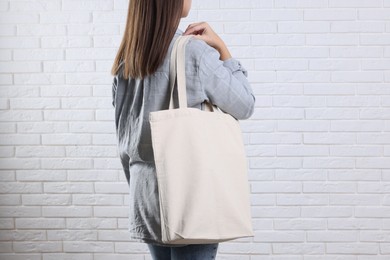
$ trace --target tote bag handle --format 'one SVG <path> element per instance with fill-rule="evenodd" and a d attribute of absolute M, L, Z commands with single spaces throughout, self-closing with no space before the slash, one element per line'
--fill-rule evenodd
<path fill-rule="evenodd" d="M 170 85 L 170 96 L 169 109 L 174 109 L 173 104 L 173 93 L 176 81 L 177 83 L 179 108 L 187 108 L 186 78 L 185 73 L 185 48 L 192 35 L 185 36 L 179 36 L 177 40 L 176 40 L 172 49 L 170 61 L 170 73 L 169 77 Z M 212 112 L 218 111 L 218 112 L 222 113 L 218 107 L 205 100 L 204 103 L 206 105 L 205 110 Z"/>

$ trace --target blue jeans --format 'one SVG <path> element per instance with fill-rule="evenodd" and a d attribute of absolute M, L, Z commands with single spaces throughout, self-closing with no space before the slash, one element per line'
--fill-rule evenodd
<path fill-rule="evenodd" d="M 149 249 L 154 260 L 203 260 L 216 259 L 217 251 L 219 243 L 209 244 L 193 244 L 181 247 L 158 246 L 158 245 L 147 243 Z"/>

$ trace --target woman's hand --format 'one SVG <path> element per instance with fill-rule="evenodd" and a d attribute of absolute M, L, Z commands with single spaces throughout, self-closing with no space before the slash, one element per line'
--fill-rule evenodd
<path fill-rule="evenodd" d="M 222 60 L 226 60 L 232 57 L 225 44 L 221 38 L 214 32 L 208 23 L 204 22 L 202 22 L 198 23 L 190 24 L 187 28 L 183 35 L 193 35 L 197 38 L 203 40 L 209 45 L 217 50 L 220 54 L 220 59 Z"/>

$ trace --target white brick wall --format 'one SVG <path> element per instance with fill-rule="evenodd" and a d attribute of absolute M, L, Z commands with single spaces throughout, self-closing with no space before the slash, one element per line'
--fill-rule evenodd
<path fill-rule="evenodd" d="M 249 71 L 249 77 L 257 98 L 255 113 L 251 119 L 241 122 L 249 158 L 253 222 L 256 236 L 252 239 L 242 239 L 220 244 L 218 259 L 266 260 L 270 259 L 303 260 L 379 260 L 390 259 L 390 93 L 390 0 L 193 0 L 193 10 L 179 27 L 184 30 L 190 22 L 208 21 L 227 43 L 234 57 L 240 60 Z M 0 166 L 0 258 L 10 260 L 94 260 L 119 259 L 150 260 L 147 246 L 129 239 L 127 231 L 127 187 L 115 145 L 114 111 L 111 105 L 111 80 L 110 69 L 124 30 L 128 0 L 39 0 L 35 1 L 1 0 L 0 5 Z"/>

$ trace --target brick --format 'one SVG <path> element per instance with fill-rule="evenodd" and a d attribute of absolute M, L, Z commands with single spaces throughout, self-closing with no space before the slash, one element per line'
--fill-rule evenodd
<path fill-rule="evenodd" d="M 14 219 L 12 218 L 0 218 L 0 229 L 3 230 L 10 229 L 14 229 Z"/>
<path fill-rule="evenodd" d="M 79 241 L 75 242 L 71 241 L 64 241 L 63 244 L 63 248 L 64 252 L 92 252 L 96 253 L 107 252 L 114 252 L 114 244 L 111 242 L 99 242 Z"/>
<path fill-rule="evenodd" d="M 14 1 L 10 3 L 10 10 L 13 11 L 22 12 L 20 13 L 27 12 L 38 12 L 53 11 L 60 10 L 61 8 L 61 1 L 59 0 L 42 0 L 38 3 L 34 2 L 27 2 L 25 3 L 21 1 Z"/>
<path fill-rule="evenodd" d="M 307 84 L 304 88 L 304 93 L 310 95 L 339 95 L 354 94 L 355 90 L 354 85 L 350 84 L 342 84 L 332 83 L 331 85 L 324 83 L 309 83 L 311 84 Z"/>
<path fill-rule="evenodd" d="M 43 24 L 50 24 L 55 23 L 64 24 L 83 23 L 87 23 L 91 22 L 91 14 L 88 12 L 71 10 L 73 11 L 59 12 L 45 12 L 40 14 L 40 22 Z"/>
<path fill-rule="evenodd" d="M 358 19 L 361 20 L 390 20 L 389 13 L 390 8 L 363 8 L 358 10 Z"/>
<path fill-rule="evenodd" d="M 352 144 L 356 142 L 356 135 L 352 133 L 304 133 L 303 135 L 303 139 L 305 144 L 313 144 L 311 143 L 318 144 Z"/>
<path fill-rule="evenodd" d="M 328 196 L 326 195 L 312 194 L 302 194 L 304 195 L 298 194 L 281 194 L 281 195 L 277 197 L 277 205 L 311 205 L 309 206 L 318 205 L 327 205 L 328 203 Z"/>
<path fill-rule="evenodd" d="M 367 83 L 365 84 L 359 84 L 357 87 L 357 94 L 362 95 L 362 94 L 373 95 L 380 95 L 384 94 L 385 95 L 389 95 L 390 91 L 390 88 L 387 87 L 390 86 L 390 84 L 378 83 Z"/>
<path fill-rule="evenodd" d="M 118 172 L 115 170 L 68 170 L 67 173 L 68 176 L 68 180 L 73 181 L 85 181 L 89 182 L 94 181 L 101 181 L 105 182 L 110 181 L 118 181 Z"/>
<path fill-rule="evenodd" d="M 299 229 L 311 230 L 318 229 L 326 229 L 326 220 L 320 219 L 276 219 L 274 222 L 274 228 L 278 230 L 284 230 L 288 229 L 292 230 Z"/>
<path fill-rule="evenodd" d="M 10 194 L 8 195 L 0 195 L 0 204 L 5 206 L 16 205 L 20 205 L 21 203 L 20 195 L 14 195 Z"/>
<path fill-rule="evenodd" d="M 260 22 L 252 21 L 254 22 L 248 22 L 238 21 L 236 22 L 224 22 L 224 32 L 227 33 L 235 34 L 242 33 L 276 33 L 277 31 L 277 23 L 275 22 L 264 21 Z"/>
<path fill-rule="evenodd" d="M 23 241 L 28 240 L 33 240 L 31 241 L 38 240 L 45 240 L 47 239 L 45 231 L 37 230 L 21 230 L 23 231 L 15 230 L 10 230 L 6 231 L 2 230 L 0 233 L 0 240 L 18 241 L 23 240 Z"/>
<path fill-rule="evenodd" d="M 22 218 L 16 218 L 15 220 L 15 224 L 16 228 L 21 229 L 61 229 L 65 228 L 65 219 L 63 218 L 46 218 L 48 217 L 42 218 L 26 218 L 20 217 Z"/>
<path fill-rule="evenodd" d="M 277 150 L 277 155 L 280 156 L 326 156 L 329 154 L 329 150 L 326 146 L 314 145 L 301 145 L 303 146 L 297 145 L 278 145 Z"/>
<path fill-rule="evenodd" d="M 12 250 L 13 246 L 12 242 L 0 242 L 0 252 L 3 253 L 8 253 L 14 251 Z"/>
<path fill-rule="evenodd" d="M 249 157 L 253 157 L 261 155 L 264 156 L 275 156 L 276 154 L 276 145 L 251 145 L 247 147 L 246 148 L 246 155 Z"/>
<path fill-rule="evenodd" d="M 359 195 L 351 194 L 330 194 L 329 199 L 329 204 L 334 205 L 349 205 L 364 206 L 364 205 L 371 206 L 369 205 L 374 206 L 382 204 L 383 198 L 381 195 L 363 194 Z"/>
<path fill-rule="evenodd" d="M 369 168 L 376 168 L 374 169 L 389 168 L 390 162 L 390 161 L 388 157 L 372 157 L 374 158 L 368 157 L 358 157 L 360 158 L 356 159 L 356 168 L 362 168 L 360 169 Z"/>
<path fill-rule="evenodd" d="M 0 50 L 0 61 L 10 61 L 12 58 L 12 52 L 9 50 Z M 5 27 L 0 25 L 0 36 L 3 32 L 4 34 L 5 29 L 2 27 Z M 12 32 L 8 32 L 11 34 L 12 34 Z M 9 31 L 11 31 L 10 29 Z"/>
<path fill-rule="evenodd" d="M 0 151 L 0 157 L 13 157 L 15 155 L 14 151 L 14 147 L 12 146 L 2 146 L 2 149 Z"/>
<path fill-rule="evenodd" d="M 62 5 L 62 10 L 69 11 L 77 10 L 84 11 L 95 11 L 101 10 L 108 11 L 113 9 L 113 1 L 109 0 L 84 0 L 80 1 L 76 0 L 63 0 Z"/>
<path fill-rule="evenodd" d="M 330 128 L 332 132 L 370 132 L 374 131 L 381 132 L 383 129 L 384 125 L 382 121 L 378 120 L 337 120 L 337 122 L 335 121 L 331 121 L 330 124 Z"/>
<path fill-rule="evenodd" d="M 314 72 L 300 71 L 296 72 L 290 71 L 292 72 L 277 72 L 277 79 L 278 81 L 287 82 L 329 82 L 331 79 L 331 75 L 333 75 L 329 72 Z"/>
<path fill-rule="evenodd" d="M 285 59 L 280 59 L 276 60 L 272 59 L 268 59 L 256 60 L 255 63 L 255 69 L 263 71 L 264 70 L 294 70 L 292 71 L 299 70 L 307 70 L 308 68 L 308 61 L 292 60 L 287 58 Z M 260 106 L 265 103 L 263 102 L 259 102 L 259 106 Z M 260 97 L 262 96 L 256 98 L 261 98 L 265 99 L 267 97 Z"/>
<path fill-rule="evenodd" d="M 5 23 L 12 24 L 23 24 L 38 23 L 39 21 L 39 14 L 31 12 L 32 13 L 24 12 L 26 13 L 20 12 L 7 12 L 2 14 L 0 22 L 3 24 Z"/>
<path fill-rule="evenodd" d="M 299 132 L 304 131 L 317 132 L 324 131 L 328 131 L 330 128 L 330 123 L 325 121 L 317 120 L 288 120 L 285 120 L 277 122 L 277 127 L 278 131 L 284 132 L 286 131 L 290 132 L 291 131 L 297 131 Z"/>
<path fill-rule="evenodd" d="M 345 219 L 341 218 L 332 218 L 328 219 L 328 228 L 331 229 L 344 229 L 353 230 L 357 228 L 358 226 L 360 230 L 371 229 L 380 229 L 381 227 L 380 223 L 376 221 L 374 220 L 376 219 L 369 219 L 353 218 L 355 219 L 349 218 Z"/>
<path fill-rule="evenodd" d="M 61 242 L 37 241 L 32 242 L 28 241 L 24 242 L 20 241 L 14 241 L 13 244 L 13 248 L 15 252 L 61 252 L 62 248 Z"/>
<path fill-rule="evenodd" d="M 72 206 L 42 206 L 42 215 L 45 217 L 88 217 L 92 216 L 92 207 L 86 206 L 76 206 L 70 205 Z"/>
<path fill-rule="evenodd" d="M 41 38 L 41 43 L 42 47 L 47 48 L 79 48 L 90 47 L 92 46 L 92 42 L 90 38 L 91 37 L 85 36 L 84 37 L 78 36 L 74 37 L 70 36 L 67 37 L 63 36 L 45 36 Z M 61 59 L 64 59 L 65 55 L 64 56 L 65 51 L 61 49 Z"/>
<path fill-rule="evenodd" d="M 266 158 L 268 159 L 262 158 L 256 158 L 252 159 L 249 163 L 249 167 L 252 168 L 266 169 L 269 168 L 277 168 L 292 169 L 301 167 L 302 163 L 302 159 L 298 158 L 293 158 L 289 157 L 291 158 L 282 158 L 274 159 Z"/>
<path fill-rule="evenodd" d="M 333 71 L 337 71 L 348 70 L 352 71 L 356 70 L 360 70 L 360 64 L 355 61 L 351 60 L 343 59 L 320 60 L 316 60 L 314 59 L 309 61 L 309 66 L 310 70 L 316 70 Z"/>
<path fill-rule="evenodd" d="M 0 183 L 0 189 L 3 194 L 6 193 L 41 193 L 42 191 L 42 187 L 41 183 L 37 183 L 19 182 L 13 182 L 9 183 L 5 182 L 1 182 L 3 183 Z"/>
<path fill-rule="evenodd" d="M 304 12 L 302 10 L 274 9 L 254 9 L 251 13 L 251 19 L 255 21 L 263 20 L 264 21 L 293 21 L 302 20 Z"/>
<path fill-rule="evenodd" d="M 107 81 L 107 77 L 105 74 L 94 72 L 95 73 L 83 72 L 81 73 L 77 73 L 67 74 L 66 77 L 66 83 L 70 85 L 74 85 L 78 84 L 82 85 L 87 84 L 105 84 Z M 88 101 L 92 103 L 88 105 L 91 105 L 97 102 L 104 102 L 104 98 L 97 99 L 96 97 L 95 100 L 91 99 Z M 107 106 L 107 104 L 103 103 L 102 107 L 109 108 L 113 108 L 111 103 L 108 104 L 111 105 L 111 106 Z M 70 108 L 74 106 L 68 106 L 68 102 L 64 102 L 64 107 L 66 108 Z M 70 98 L 65 101 L 72 100 L 74 104 L 74 101 L 77 99 Z M 83 101 L 88 100 L 88 98 L 82 98 Z M 80 108 L 77 105 L 76 108 Z M 87 107 L 90 108 L 92 107 Z"/>
<path fill-rule="evenodd" d="M 326 105 L 326 98 L 324 97 L 295 96 L 289 95 L 291 96 L 278 96 L 273 98 L 273 103 L 274 107 L 325 107 Z"/>
<path fill-rule="evenodd" d="M 92 183 L 88 183 L 68 182 L 70 183 L 64 182 L 46 182 L 48 183 L 44 183 L 44 192 L 47 193 L 92 193 L 93 191 L 93 185 Z"/>
<path fill-rule="evenodd" d="M 0 158 L 0 164 L 2 169 L 38 169 L 40 166 L 39 159 L 33 159 L 9 158 Z"/>
<path fill-rule="evenodd" d="M 14 170 L 0 170 L 0 181 L 4 182 L 5 181 L 15 181 L 15 174 Z"/>
<path fill-rule="evenodd" d="M 383 57 L 383 48 L 379 47 L 334 47 L 330 48 L 330 57 L 339 58 L 379 58 Z"/>
<path fill-rule="evenodd" d="M 87 194 L 73 194 L 72 197 L 72 203 L 75 205 L 123 205 L 123 196 L 121 195 L 96 194 L 91 195 Z"/>
<path fill-rule="evenodd" d="M 329 180 L 335 180 L 339 181 L 343 180 L 352 181 L 376 181 L 380 180 L 381 176 L 380 171 L 375 169 L 366 170 L 352 169 L 354 170 L 342 169 L 333 169 L 329 170 Z"/>
<path fill-rule="evenodd" d="M 318 157 L 309 157 L 303 159 L 303 168 L 315 168 L 313 169 L 323 168 L 328 169 L 337 168 L 341 169 L 342 168 L 348 168 L 355 167 L 355 159 L 351 158 L 347 158 L 329 157 L 322 157 L 324 158 Z"/>
<path fill-rule="evenodd" d="M 318 1 L 304 0 L 293 1 L 285 0 L 275 0 L 275 7 L 278 8 L 319 8 L 326 7 L 328 6 L 328 2 L 325 0 L 316 0 Z"/>
<path fill-rule="evenodd" d="M 388 46 L 390 43 L 390 33 L 387 33 L 383 34 L 378 34 L 374 37 L 367 35 L 360 35 L 360 44 L 363 45 L 372 45 L 376 46 L 380 45 L 384 45 Z"/>
<path fill-rule="evenodd" d="M 348 217 L 352 217 L 354 208 L 351 206 L 352 207 L 344 206 L 326 206 L 328 207 L 320 206 L 314 206 L 310 207 L 302 207 L 302 211 L 301 216 L 303 217 L 318 218 L 316 217 L 322 218 L 337 217 L 341 217 L 345 218 Z"/>
<path fill-rule="evenodd" d="M 39 73 L 21 73 L 19 74 L 15 74 L 14 76 L 14 80 L 15 84 L 32 85 L 43 84 L 41 85 L 61 84 L 65 83 L 65 76 L 60 73 L 43 73 L 45 74 Z"/>
<path fill-rule="evenodd" d="M 41 216 L 41 211 L 40 207 L 32 206 L 15 207 L 13 206 L 0 206 L 0 217 L 8 217 L 6 218 L 13 217 L 37 217 Z"/>
<path fill-rule="evenodd" d="M 66 221 L 66 228 L 71 229 L 100 229 L 98 230 L 105 229 L 116 229 L 117 227 L 117 219 L 115 218 L 110 218 L 106 217 L 100 218 L 94 218 L 88 217 L 90 218 L 67 218 Z"/>
<path fill-rule="evenodd" d="M 41 161 L 41 165 L 42 169 L 84 169 L 88 168 L 88 169 L 92 167 L 92 163 L 91 159 L 87 158 L 86 159 L 80 158 L 52 158 L 48 159 L 46 158 L 42 158 Z"/>
<path fill-rule="evenodd" d="M 369 1 L 361 0 L 329 0 L 329 7 L 351 7 L 355 8 L 367 7 L 369 8 L 382 7 L 382 0 L 373 0 Z"/>
<path fill-rule="evenodd" d="M 342 96 L 338 97 L 330 97 L 327 99 L 327 103 L 329 107 L 373 107 L 378 106 L 381 102 L 381 97 L 377 96 Z"/>
<path fill-rule="evenodd" d="M 283 33 L 304 33 L 310 35 L 308 34 L 315 33 L 325 33 L 330 32 L 331 25 L 329 22 L 319 21 L 309 21 L 311 22 L 303 21 L 304 22 L 298 21 L 292 21 L 287 22 L 281 21 L 282 22 L 278 22 L 278 32 Z"/>
<path fill-rule="evenodd" d="M 100 217 L 127 217 L 128 215 L 128 208 L 124 206 L 94 206 L 93 209 L 93 216 Z"/>
<path fill-rule="evenodd" d="M 8 110 L 4 110 L 6 111 L 0 111 L 0 118 L 1 116 L 3 122 L 6 121 L 10 122 L 27 121 L 42 121 L 42 113 L 39 111 L 34 111 L 14 110 L 15 111 Z"/>
<path fill-rule="evenodd" d="M 41 256 L 44 257 L 41 259 L 46 260 L 59 260 L 57 259 L 66 260 L 92 260 L 94 259 L 93 254 L 83 253 L 45 253 Z"/>
<path fill-rule="evenodd" d="M 312 193 L 337 193 L 335 194 L 342 193 L 354 193 L 357 191 L 356 186 L 356 184 L 352 182 L 338 182 L 340 183 L 332 182 L 327 183 L 321 182 L 305 182 L 303 185 L 303 192 Z"/>
<path fill-rule="evenodd" d="M 254 8 L 252 9 L 259 8 L 272 8 L 273 6 L 272 1 L 264 0 L 259 0 L 255 1 L 251 0 L 245 0 L 238 2 L 234 0 L 225 0 L 219 3 L 220 8 L 228 8 L 232 9 L 241 8 Z M 210 1 L 204 0 L 200 2 L 204 3 L 210 3 Z M 216 5 L 214 4 L 213 8 L 218 8 L 218 6 L 214 6 Z"/>
<path fill-rule="evenodd" d="M 341 20 L 356 20 L 357 18 L 357 14 L 355 10 L 346 8 L 325 8 L 319 9 L 321 8 L 317 9 L 308 9 L 304 11 L 304 20 L 326 21 Z"/>
<path fill-rule="evenodd" d="M 15 254 L 11 253 L 13 254 L 1 254 L 1 256 L 8 260 L 41 260 L 41 254 Z"/>
<path fill-rule="evenodd" d="M 328 46 L 332 46 L 334 45 L 338 46 L 349 45 L 358 45 L 359 43 L 359 35 L 354 33 L 342 34 L 330 33 L 332 34 L 308 34 L 306 37 L 306 43 L 308 46 L 317 45 L 324 46 L 324 45 Z M 360 37 L 360 39 L 360 44 L 362 41 Z"/>
<path fill-rule="evenodd" d="M 380 33 L 385 32 L 385 25 L 383 22 L 379 21 L 372 22 L 370 21 L 335 21 L 330 24 L 331 32 L 346 33 Z"/>
<path fill-rule="evenodd" d="M 277 74 L 274 72 L 252 72 L 248 78 L 251 82 L 259 83 L 260 82 L 275 82 L 276 80 Z M 257 100 L 256 102 L 258 102 Z"/>
<path fill-rule="evenodd" d="M 276 119 L 300 119 L 304 118 L 304 110 L 301 108 L 275 108 L 269 109 L 270 108 L 265 108 L 257 111 L 256 108 L 252 117 L 254 119 L 271 119 L 269 118 Z"/>
<path fill-rule="evenodd" d="M 370 59 L 372 60 L 366 60 L 362 61 L 362 69 L 365 70 L 389 70 L 390 68 L 390 60 Z"/>
<path fill-rule="evenodd" d="M 22 195 L 22 199 L 23 205 L 70 205 L 71 203 L 71 195 L 67 195 L 51 194 L 50 195 L 46 194 L 30 194 L 28 195 Z"/>
<path fill-rule="evenodd" d="M 48 230 L 47 232 L 48 240 L 53 241 L 58 241 L 56 240 L 65 241 L 80 241 L 97 240 L 98 236 L 97 235 L 97 231 L 95 230 Z"/>
<path fill-rule="evenodd" d="M 115 124 L 112 122 L 87 122 L 89 123 L 83 122 L 70 122 L 69 126 L 72 133 L 77 133 L 81 132 L 81 133 L 85 132 L 90 133 L 110 133 L 115 132 Z"/>
<path fill-rule="evenodd" d="M 303 58 L 305 57 L 310 58 L 320 58 L 329 57 L 329 48 L 327 47 L 301 47 L 295 46 L 297 47 L 278 47 L 276 55 L 277 57 L 288 58 L 298 58 L 296 57 Z"/>
<path fill-rule="evenodd" d="M 42 144 L 46 145 L 50 144 L 51 145 L 61 145 L 66 144 L 70 145 L 75 144 L 81 145 L 82 144 L 90 144 L 91 142 L 91 135 L 89 134 L 68 134 L 64 133 L 66 134 L 46 134 L 42 136 Z"/>
<path fill-rule="evenodd" d="M 354 242 L 356 243 L 330 243 L 328 244 L 326 252 L 330 254 L 338 254 L 336 253 L 343 254 L 347 254 L 353 252 L 353 254 L 359 254 L 372 255 L 377 254 L 379 247 L 380 246 L 376 243 L 358 243 Z"/>
<path fill-rule="evenodd" d="M 264 35 L 256 34 L 251 37 L 251 43 L 254 45 L 261 45 L 282 46 L 290 46 L 294 45 L 299 46 L 305 44 L 305 39 L 304 35 L 282 35 L 284 34 L 276 35 Z M 230 45 L 234 45 L 231 42 Z"/>
<path fill-rule="evenodd" d="M 305 235 L 303 231 L 256 231 L 255 234 L 254 241 L 261 242 L 277 242 L 275 241 L 282 242 L 303 242 L 305 239 Z"/>
<path fill-rule="evenodd" d="M 365 108 L 361 111 L 360 115 L 362 119 L 389 119 L 390 117 L 390 110 L 386 108 Z"/>

